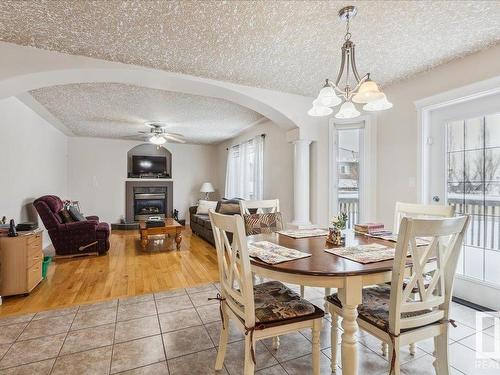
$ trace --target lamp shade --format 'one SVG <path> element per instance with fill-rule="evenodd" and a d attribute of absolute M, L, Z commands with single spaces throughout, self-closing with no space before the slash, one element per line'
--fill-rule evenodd
<path fill-rule="evenodd" d="M 387 100 L 387 98 L 384 93 L 383 98 L 366 104 L 363 106 L 363 110 L 368 111 L 380 111 L 392 108 L 393 104 Z"/>
<path fill-rule="evenodd" d="M 379 89 L 377 85 L 374 81 L 368 79 L 364 82 L 360 86 L 357 94 L 353 96 L 352 100 L 356 103 L 368 103 L 377 100 L 382 99 L 384 95 Z"/>
<path fill-rule="evenodd" d="M 200 189 L 200 192 L 205 193 L 210 193 L 215 191 L 213 186 L 210 182 L 206 182 L 204 183 L 203 183 Z"/>
<path fill-rule="evenodd" d="M 313 101 L 313 107 L 308 111 L 308 115 L 315 117 L 327 116 L 334 112 L 331 108 L 321 105 L 319 99 L 317 99 Z"/>
<path fill-rule="evenodd" d="M 348 119 L 357 117 L 361 114 L 360 113 L 356 108 L 352 102 L 348 101 L 344 102 L 340 108 L 339 112 L 335 115 L 336 118 L 341 119 Z"/>
<path fill-rule="evenodd" d="M 329 86 L 326 86 L 321 89 L 317 99 L 318 104 L 325 107 L 333 107 L 341 103 L 342 100 L 337 96 L 333 87 Z"/>

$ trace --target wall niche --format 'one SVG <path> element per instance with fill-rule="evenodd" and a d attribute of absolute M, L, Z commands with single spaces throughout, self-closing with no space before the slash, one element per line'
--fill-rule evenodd
<path fill-rule="evenodd" d="M 128 178 L 172 178 L 172 156 L 171 152 L 162 146 L 158 146 L 148 143 L 144 143 L 134 147 L 127 152 L 127 174 Z"/>

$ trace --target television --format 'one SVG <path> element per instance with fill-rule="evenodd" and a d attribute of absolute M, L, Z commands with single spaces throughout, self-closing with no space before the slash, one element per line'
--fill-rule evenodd
<path fill-rule="evenodd" d="M 167 175 L 166 158 L 161 156 L 152 156 L 132 155 L 132 171 L 134 175 L 143 175 L 147 174 L 160 175 Z"/>

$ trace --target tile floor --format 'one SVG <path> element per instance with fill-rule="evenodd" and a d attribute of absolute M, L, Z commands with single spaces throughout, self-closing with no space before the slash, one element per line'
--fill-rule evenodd
<path fill-rule="evenodd" d="M 220 329 L 220 321 L 217 302 L 206 299 L 217 294 L 217 285 L 209 284 L 198 287 L 158 293 L 99 303 L 0 319 L 0 374 L 141 374 L 202 375 L 215 373 L 213 368 Z M 278 351 L 273 351 L 271 340 L 259 341 L 256 347 L 257 375 L 302 375 L 311 373 L 311 336 L 309 331 L 281 336 L 281 345 Z M 475 311 L 454 303 L 451 313 L 458 323 L 458 328 L 451 328 L 450 351 L 452 374 L 500 374 L 500 362 L 489 360 L 475 361 Z M 388 374 L 388 361 L 380 355 L 380 342 L 368 335 L 360 333 L 360 374 Z M 405 347 L 401 353 L 403 374 L 434 374 L 432 363 L 433 342 L 428 340 L 418 344 L 416 355 L 412 358 Z M 231 331 L 224 369 L 219 374 L 232 375 L 243 374 L 243 336 L 230 326 Z M 330 323 L 327 316 L 324 320 L 321 342 L 321 364 L 322 374 L 330 374 Z M 486 349 L 493 349 L 493 319 L 484 326 L 483 343 Z M 306 298 L 318 305 L 322 305 L 322 290 L 317 288 L 306 288 Z M 336 374 L 342 374 L 339 366 Z"/>

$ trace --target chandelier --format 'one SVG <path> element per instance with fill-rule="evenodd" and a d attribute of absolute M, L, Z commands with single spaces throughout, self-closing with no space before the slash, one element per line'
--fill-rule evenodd
<path fill-rule="evenodd" d="M 357 117 L 361 114 L 357 109 L 354 103 L 364 104 L 363 110 L 368 111 L 380 111 L 392 108 L 393 104 L 388 101 L 384 93 L 380 91 L 376 82 L 372 81 L 369 72 L 361 78 L 358 72 L 355 59 L 355 44 L 351 41 L 350 24 L 351 19 L 357 14 L 357 8 L 354 6 L 348 6 L 341 9 L 338 14 L 340 19 L 346 22 L 346 32 L 342 49 L 342 59 L 338 75 L 334 84 L 328 78 L 313 103 L 313 107 L 307 112 L 311 116 L 327 116 L 333 113 L 333 108 L 343 102 L 335 117 L 339 119 L 348 119 Z M 351 73 L 355 80 L 350 79 Z M 343 83 L 343 88 L 339 87 Z M 351 81 L 353 85 L 351 88 Z"/>

